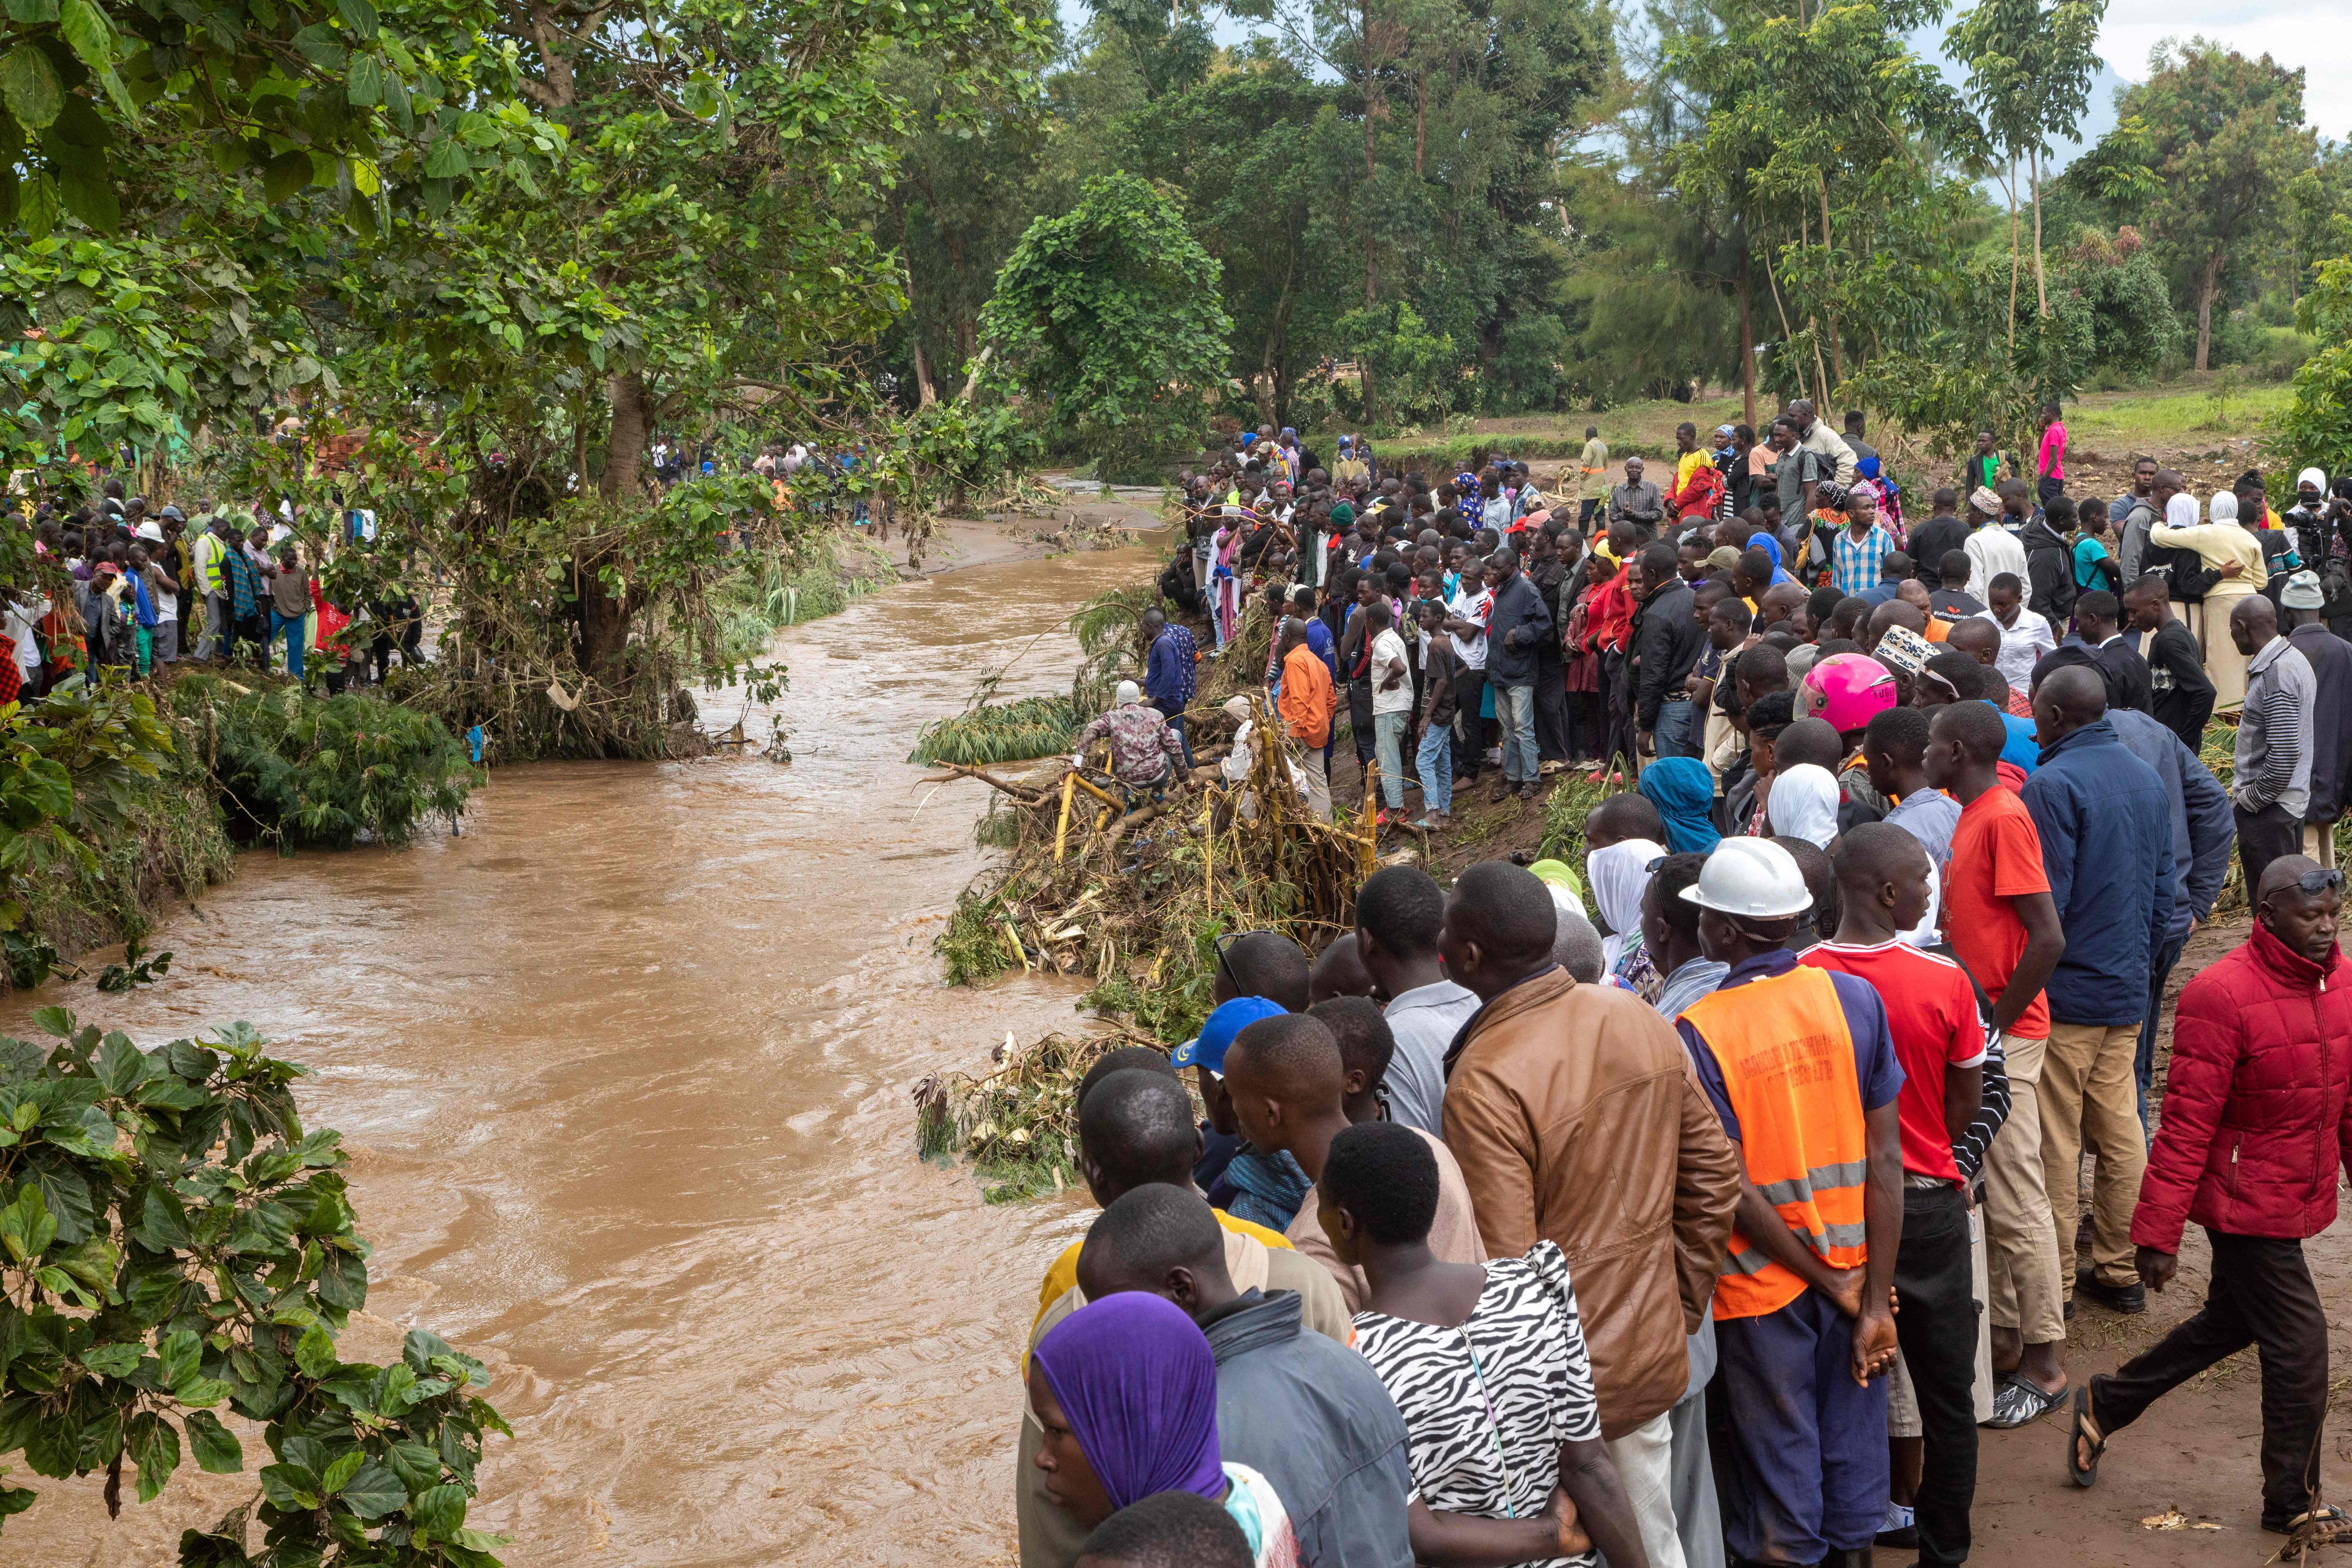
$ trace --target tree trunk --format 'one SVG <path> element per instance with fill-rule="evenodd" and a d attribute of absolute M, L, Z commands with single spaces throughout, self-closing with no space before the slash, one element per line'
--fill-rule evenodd
<path fill-rule="evenodd" d="M 1376 121 L 1379 114 L 1373 52 L 1373 19 L 1371 0 L 1364 0 L 1360 8 L 1360 37 L 1362 47 L 1365 190 L 1367 206 L 1377 173 Z M 1365 305 L 1376 304 L 1378 299 L 1377 243 L 1375 231 L 1366 212 L 1362 222 L 1365 273 Z M 1360 350 L 1357 354 L 1365 425 L 1375 424 L 1375 378 L 1367 359 Z"/>
<path fill-rule="evenodd" d="M 611 375 L 607 387 L 611 419 L 604 468 L 599 485 L 600 496 L 608 501 L 635 491 L 638 487 L 642 458 L 647 434 L 643 379 L 636 372 L 625 372 Z"/>
<path fill-rule="evenodd" d="M 2015 346 L 2015 311 L 2020 273 L 2020 245 L 2019 211 L 2015 190 L 2015 163 L 2012 160 L 2005 184 L 2011 220 L 2012 262 L 2008 310 L 2008 342 L 2012 353 Z"/>
<path fill-rule="evenodd" d="M 914 354 L 914 366 L 918 386 L 919 405 L 925 407 L 932 405 L 937 400 L 935 385 L 924 352 L 919 324 L 911 333 Z"/>
<path fill-rule="evenodd" d="M 2042 249 L 2042 210 L 2039 174 L 2038 153 L 2030 157 L 2029 167 L 2032 184 L 2032 193 L 2038 308 L 2042 321 L 2047 321 L 2049 309 Z"/>
<path fill-rule="evenodd" d="M 572 576 L 580 622 L 579 664 L 590 676 L 606 676 L 614 671 L 625 647 L 628 619 L 626 604 L 602 580 L 601 568 L 610 560 L 610 548 L 575 556 Z M 599 496 L 607 502 L 632 503 L 639 498 L 642 459 L 648 434 L 643 380 L 635 371 L 612 374 L 607 388 L 610 417 L 604 468 L 599 482 Z"/>
<path fill-rule="evenodd" d="M 1831 368 L 1836 382 L 1843 382 L 1842 347 L 1834 302 L 1834 287 L 1824 302 L 1824 324 L 1829 342 Z M 1833 262 L 1833 244 L 1830 208 L 1825 176 L 1817 169 L 1817 184 L 1823 224 L 1825 275 L 1832 269 L 1827 264 Z M 1825 416 L 1829 409 L 1829 390 L 1825 384 L 1821 410 Z"/>
<path fill-rule="evenodd" d="M 1743 420 L 1753 430 L 1757 424 L 1755 366 L 1755 339 L 1752 310 L 1752 293 L 1748 250 L 1744 237 L 1739 252 L 1737 279 L 1741 347 L 1741 383 L 1743 394 Z"/>
<path fill-rule="evenodd" d="M 2221 249 L 2217 247 L 2210 255 L 2200 279 L 2199 293 L 2198 327 L 2194 368 L 2200 373 L 2208 371 L 2211 339 L 2212 307 L 2218 292 L 2219 279 L 2224 258 Z"/>

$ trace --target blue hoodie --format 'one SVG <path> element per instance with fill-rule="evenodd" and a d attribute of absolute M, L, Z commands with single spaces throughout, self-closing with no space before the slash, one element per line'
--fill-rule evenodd
<path fill-rule="evenodd" d="M 2051 1016 L 2059 1024 L 2112 1026 L 2139 1024 L 2146 1011 L 2152 958 L 2170 929 L 2177 881 L 2171 799 L 2160 776 L 2120 742 L 2115 725 L 2105 718 L 2068 733 L 2041 752 L 2040 766 L 2020 792 L 2040 836 L 2045 869 L 2067 944 L 2045 987 Z"/>

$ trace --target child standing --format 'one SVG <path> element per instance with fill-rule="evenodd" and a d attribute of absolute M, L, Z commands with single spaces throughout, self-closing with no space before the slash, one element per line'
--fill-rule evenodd
<path fill-rule="evenodd" d="M 1417 605 L 1423 648 L 1423 679 L 1416 718 L 1422 731 L 1415 760 L 1423 793 L 1424 814 L 1412 826 L 1421 829 L 1443 829 L 1450 826 L 1450 805 L 1453 773 L 1451 731 L 1457 707 L 1454 690 L 1456 658 L 1452 637 L 1444 635 L 1448 608 L 1442 599 L 1433 595 L 1422 599 Z"/>

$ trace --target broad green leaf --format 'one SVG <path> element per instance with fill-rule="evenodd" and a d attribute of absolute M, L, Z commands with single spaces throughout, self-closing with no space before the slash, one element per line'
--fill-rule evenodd
<path fill-rule="evenodd" d="M 60 171 L 58 180 L 58 192 L 65 209 L 99 232 L 111 235 L 121 226 L 120 201 L 110 179 L 95 178 L 76 171 Z"/>
<path fill-rule="evenodd" d="M 242 1471 L 243 1458 L 240 1441 L 209 1411 L 190 1411 L 184 1417 L 191 1448 L 200 1468 L 209 1473 L 234 1474 Z"/>
<path fill-rule="evenodd" d="M 257 1475 L 266 1499 L 275 1507 L 289 1512 L 300 1506 L 296 1500 L 306 1494 L 315 1499 L 318 1494 L 319 1480 L 315 1474 L 301 1466 L 289 1463 L 278 1463 L 263 1467 Z"/>
<path fill-rule="evenodd" d="M 454 138 L 444 136 L 435 141 L 426 153 L 423 173 L 428 178 L 453 178 L 464 176 L 469 171 L 470 163 L 466 153 Z"/>
<path fill-rule="evenodd" d="M 49 1213 L 42 1189 L 28 1182 L 19 1192 L 16 1199 L 0 1211 L 0 1243 L 13 1260 L 22 1263 L 41 1254 L 56 1237 L 59 1226 Z"/>
<path fill-rule="evenodd" d="M 298 194 L 310 184 L 313 172 L 310 157 L 307 151 L 295 148 L 273 157 L 265 167 L 263 175 L 265 196 L 273 205 L 282 204 Z"/>
<path fill-rule="evenodd" d="M 372 1460 L 362 1466 L 336 1497 L 336 1500 L 362 1519 L 376 1519 L 404 1508 L 408 1502 L 408 1490 L 399 1476 L 382 1462 Z"/>
<path fill-rule="evenodd" d="M 5 9 L 10 20 L 28 26 L 57 22 L 59 14 L 58 0 L 7 0 Z"/>
<path fill-rule="evenodd" d="M 152 1413 L 143 1413 L 131 1421 L 128 1433 L 130 1452 L 138 1468 L 138 1496 L 142 1502 L 150 1501 L 163 1490 L 171 1474 L 178 1468 L 182 1455 L 178 1433 L 168 1421 Z"/>
<path fill-rule="evenodd" d="M 322 1489 L 329 1494 L 339 1493 L 359 1470 L 367 1458 L 364 1450 L 355 1447 L 329 1463 L 321 1478 Z"/>
<path fill-rule="evenodd" d="M 38 130 L 52 124 L 62 109 L 64 89 L 54 66 L 44 52 L 30 42 L 20 42 L 0 59 L 0 97 L 16 118 L 29 129 Z"/>
<path fill-rule="evenodd" d="M 141 1210 L 141 1220 L 131 1235 L 140 1245 L 152 1251 L 168 1251 L 190 1246 L 191 1240 L 185 1211 L 177 1196 L 160 1185 L 152 1184 L 146 1188 Z"/>
<path fill-rule="evenodd" d="M 362 107 L 373 106 L 383 102 L 383 71 L 381 62 L 373 55 L 362 53 L 352 56 L 349 61 L 347 85 L 347 99 L 352 105 Z M 371 186 L 364 194 L 373 194 Z"/>
<path fill-rule="evenodd" d="M 106 1037 L 92 1064 L 98 1078 L 111 1096 L 125 1096 L 137 1084 L 145 1068 L 144 1057 L 127 1037 L 116 1032 Z M 85 334 L 84 343 L 95 351 L 111 345 L 111 335 L 102 330 Z"/>
<path fill-rule="evenodd" d="M 317 1281 L 319 1299 L 327 1305 L 345 1311 L 358 1310 L 364 1306 L 368 1286 L 366 1264 L 357 1254 L 330 1247 L 326 1252 Z"/>
<path fill-rule="evenodd" d="M 115 31 L 104 15 L 89 0 L 60 0 L 59 24 L 61 32 L 73 50 L 94 72 L 110 70 L 116 55 Z"/>
<path fill-rule="evenodd" d="M 378 19 L 376 11 L 368 0 L 336 0 L 336 10 L 355 37 L 363 42 L 374 40 L 378 33 Z"/>
<path fill-rule="evenodd" d="M 295 1352 L 296 1365 L 303 1374 L 313 1379 L 321 1379 L 331 1374 L 339 1364 L 332 1338 L 321 1328 L 312 1328 L 306 1331 L 298 1342 Z"/>
<path fill-rule="evenodd" d="M 469 1489 L 461 1485 L 446 1483 L 432 1487 L 419 1495 L 408 1511 L 414 1528 L 418 1533 L 440 1540 L 448 1541 L 462 1528 L 469 1498 Z"/>
<path fill-rule="evenodd" d="M 126 1377 L 136 1368 L 143 1353 L 142 1346 L 135 1341 L 121 1341 L 93 1346 L 83 1352 L 79 1358 L 82 1365 L 92 1373 L 117 1378 Z"/>
<path fill-rule="evenodd" d="M 39 1187 L 49 1215 L 56 1220 L 56 1238 L 71 1246 L 90 1237 L 97 1214 L 87 1181 L 80 1173 L 55 1156 L 36 1155 L 37 1162 L 27 1173 L 28 1179 Z"/>
<path fill-rule="evenodd" d="M 157 1346 L 161 1377 L 167 1386 L 176 1391 L 196 1379 L 200 1365 L 202 1342 L 198 1334 L 192 1330 L 182 1329 L 165 1337 Z"/>

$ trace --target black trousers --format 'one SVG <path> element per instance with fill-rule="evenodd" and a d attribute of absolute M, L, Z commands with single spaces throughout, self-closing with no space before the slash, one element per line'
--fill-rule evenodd
<path fill-rule="evenodd" d="M 1481 716 L 1486 675 L 1483 668 L 1458 668 L 1454 679 L 1455 700 L 1457 703 L 1452 754 L 1455 777 L 1473 781 L 1480 775 L 1484 755 L 1484 721 Z"/>
<path fill-rule="evenodd" d="M 2175 689 L 2153 697 L 2153 716 L 2181 739 L 2193 753 L 2201 749 L 2203 732 L 2210 720 L 2215 700 L 2214 694 L 2210 689 L 2193 699 Z"/>
<path fill-rule="evenodd" d="M 2329 1392 L 2327 1321 L 2298 1239 L 2236 1236 L 2208 1228 L 2213 1260 L 2208 1296 L 2200 1311 L 2111 1375 L 2092 1380 L 2093 1416 L 2105 1433 L 2128 1426 L 2162 1394 L 2250 1344 L 2259 1346 L 2263 1421 L 2263 1523 L 2276 1526 L 2308 1509 L 2318 1488 L 2322 1430 Z"/>
<path fill-rule="evenodd" d="M 2258 889 L 2264 868 L 2275 858 L 2302 852 L 2302 821 L 2276 803 L 2255 815 L 2233 805 L 2232 808 L 2246 889 Z"/>
<path fill-rule="evenodd" d="M 1347 689 L 1349 718 L 1354 747 L 1360 765 L 1368 765 L 1375 756 L 1376 743 L 1371 686 L 1369 679 L 1350 679 Z"/>
<path fill-rule="evenodd" d="M 1536 661 L 1535 699 L 1535 727 L 1539 762 L 1567 762 L 1571 756 L 1570 731 L 1565 688 L 1565 664 L 1556 650 L 1548 658 L 1540 647 Z"/>
<path fill-rule="evenodd" d="M 1915 1504 L 1921 1568 L 1944 1568 L 1965 1562 L 1971 1543 L 1970 1518 L 1978 1464 L 1978 1439 L 1973 1393 L 1979 1305 L 1973 1295 L 1969 1213 L 1956 1185 L 1906 1189 L 1902 1237 L 1895 1271 L 1899 1342 L 1919 1409 L 1924 1444 L 1924 1468 Z"/>

